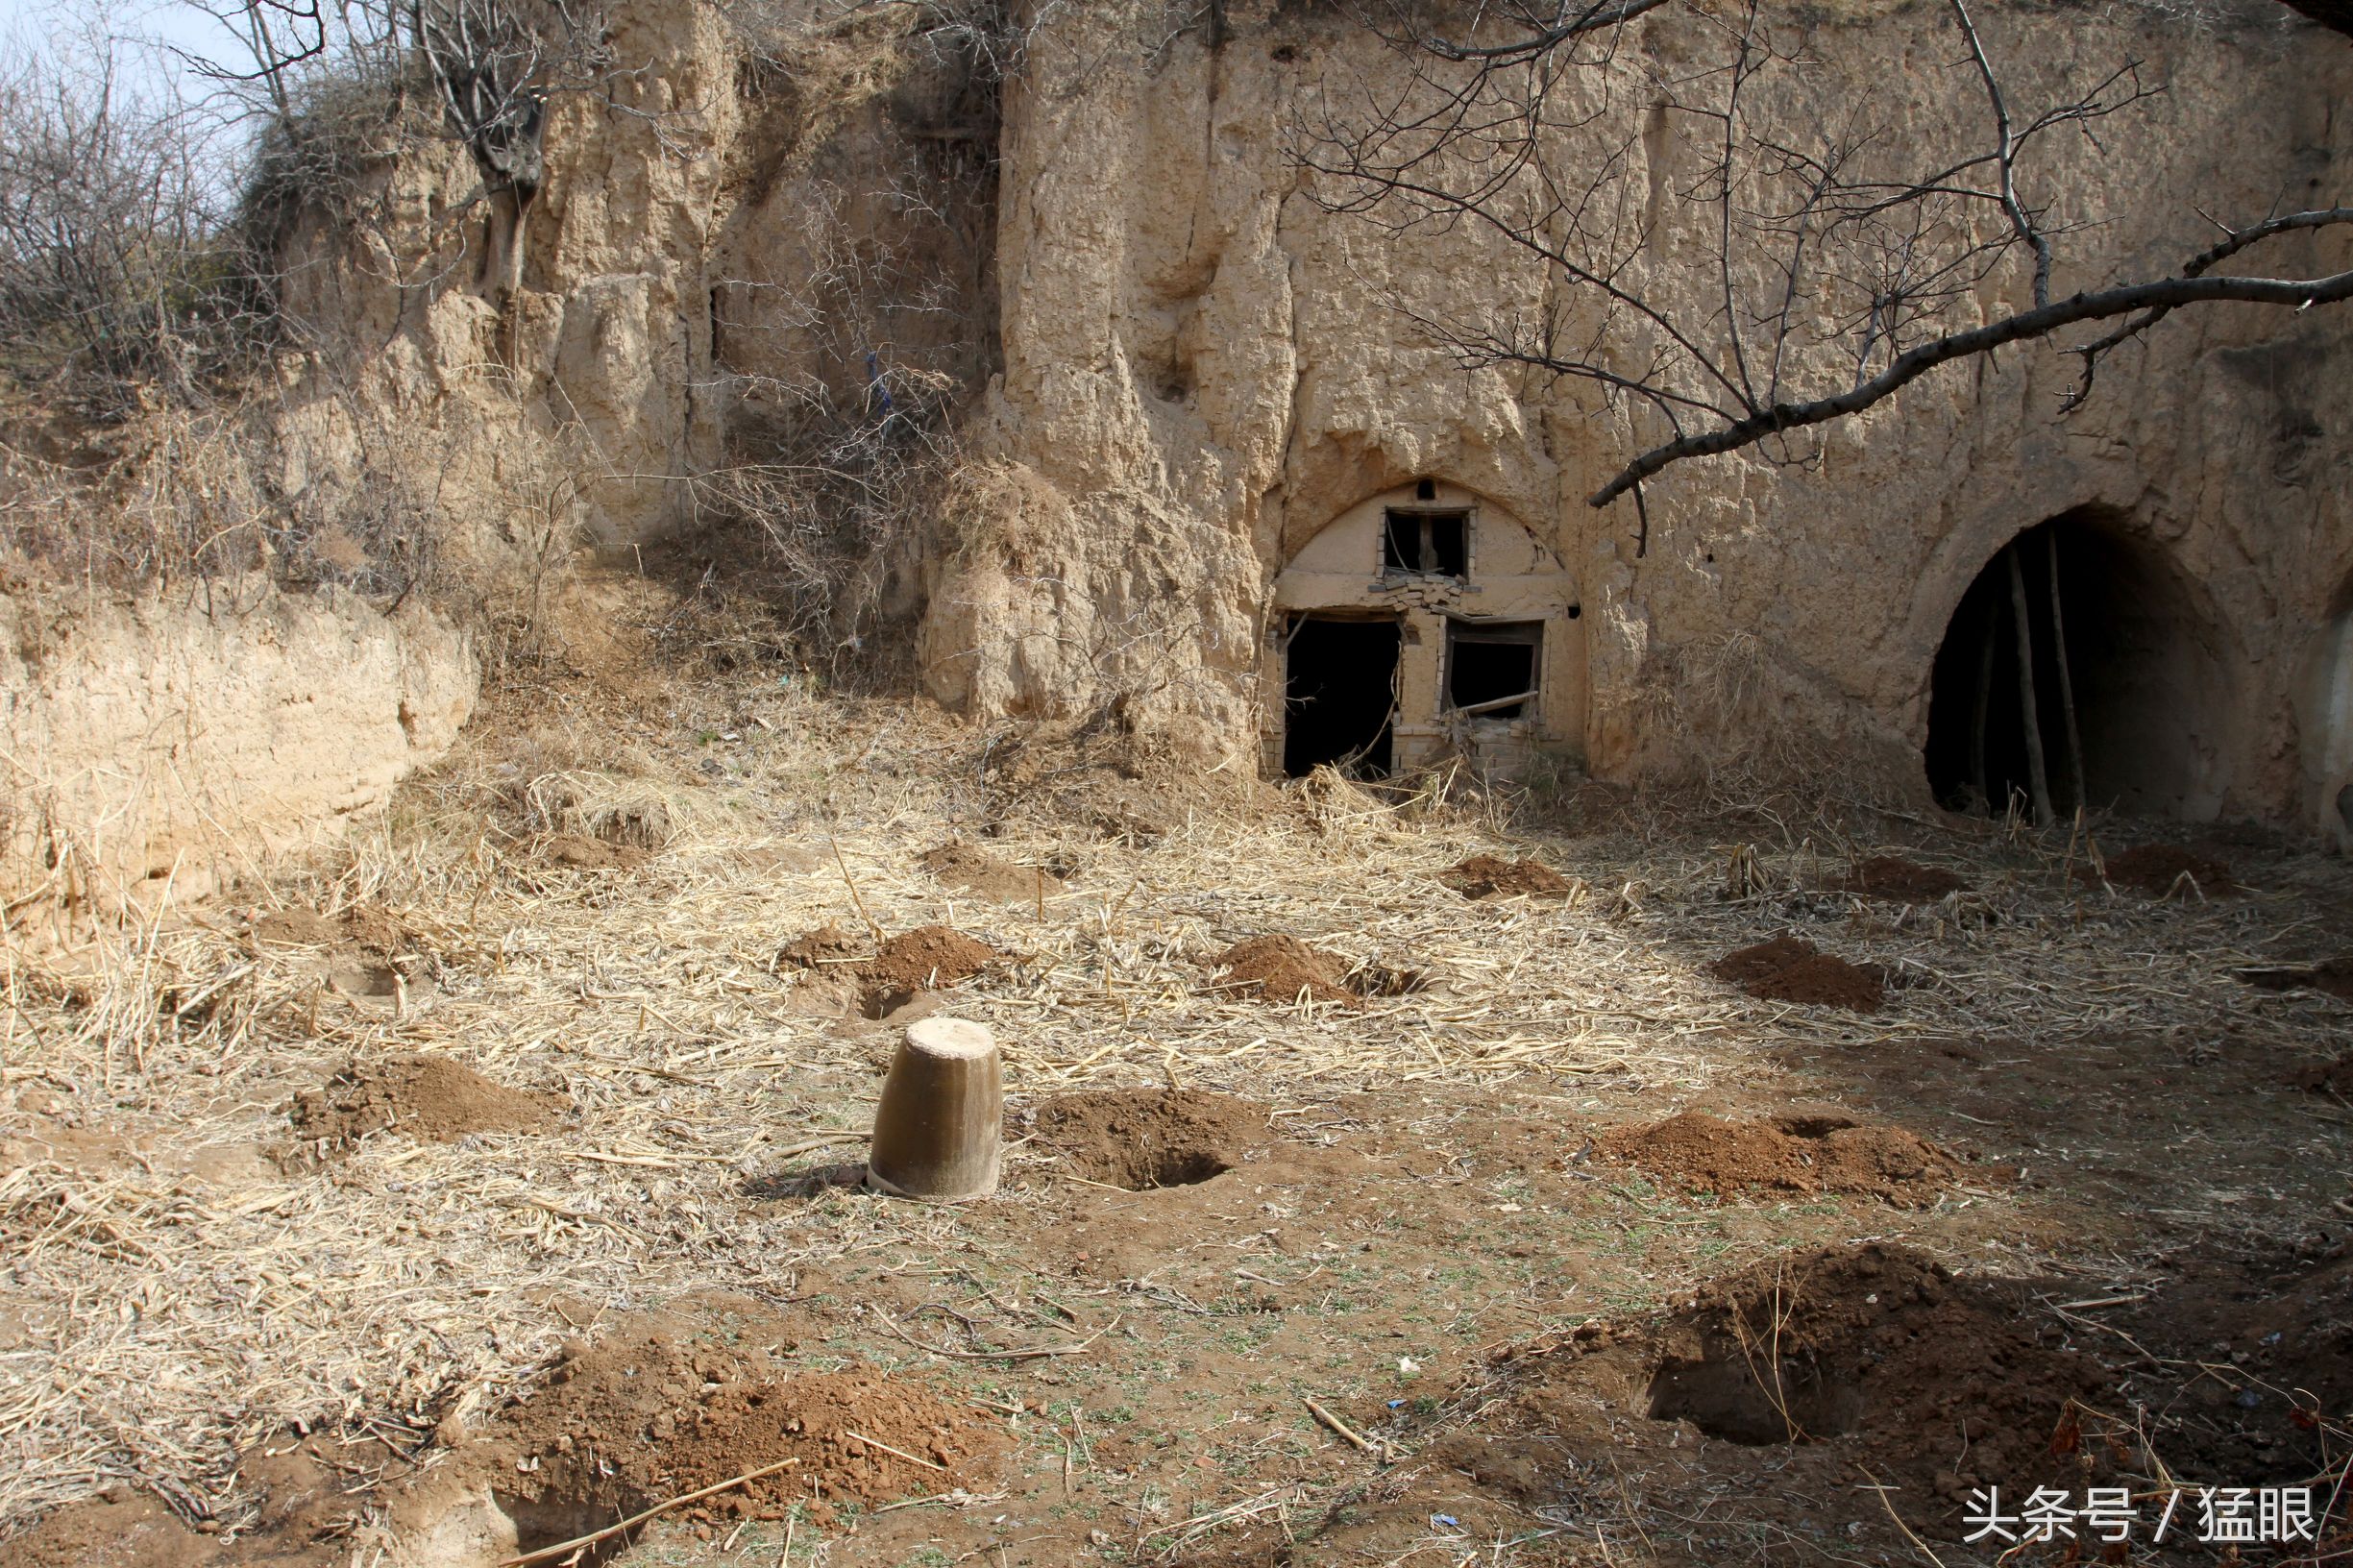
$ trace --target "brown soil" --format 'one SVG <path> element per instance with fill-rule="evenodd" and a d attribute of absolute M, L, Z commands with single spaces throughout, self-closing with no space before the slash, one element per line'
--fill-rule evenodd
<path fill-rule="evenodd" d="M 1993 1291 L 1959 1286 L 1943 1266 L 1904 1247 L 1870 1243 L 1825 1248 L 1752 1266 L 1709 1286 L 1657 1330 L 1649 1411 L 1654 1419 L 1688 1419 L 1709 1434 L 1752 1445 L 1856 1435 L 1871 1461 L 1956 1498 L 1974 1484 L 2016 1484 L 2051 1467 L 2053 1443 L 2072 1399 L 2091 1395 L 2097 1378 L 2089 1361 L 2042 1343 Z"/>
<path fill-rule="evenodd" d="M 650 1505 L 792 1458 L 798 1464 L 711 1500 L 686 1517 L 778 1516 L 788 1503 L 815 1501 L 820 1524 L 844 1503 L 865 1507 L 914 1494 L 973 1488 L 993 1472 L 1004 1443 L 995 1422 L 917 1382 L 859 1367 L 777 1378 L 760 1355 L 743 1355 L 721 1339 L 636 1323 L 591 1345 L 573 1344 L 545 1385 L 509 1409 L 485 1433 L 485 1444 L 515 1451 L 498 1482 L 510 1510 L 551 1543 Z"/>
<path fill-rule="evenodd" d="M 334 1148 L 347 1146 L 377 1131 L 392 1128 L 419 1139 L 447 1142 L 477 1133 L 526 1133 L 543 1130 L 555 1118 L 564 1102 L 556 1095 L 507 1088 L 444 1057 L 405 1056 L 349 1066 L 317 1090 L 296 1093 L 289 1110 L 289 1121 L 303 1144 Z"/>
<path fill-rule="evenodd" d="M 1564 897 L 1574 893 L 1578 884 L 1532 858 L 1510 862 L 1495 856 L 1482 854 L 1469 857 L 1442 873 L 1441 880 L 1469 899 L 1476 900 L 1495 895 Z"/>
<path fill-rule="evenodd" d="M 886 942 L 876 956 L 858 968 L 861 979 L 869 992 L 883 990 L 915 991 L 954 984 L 976 974 L 1002 956 L 988 944 L 944 925 L 933 924 L 913 929 Z"/>
<path fill-rule="evenodd" d="M 1874 856 L 1854 864 L 1835 885 L 1836 890 L 1867 897 L 1913 903 L 1934 902 L 1968 887 L 1964 879 L 1949 870 L 1922 865 L 1901 856 Z"/>
<path fill-rule="evenodd" d="M 1811 944 L 1792 935 L 1784 934 L 1725 955 L 1709 967 L 1709 972 L 1728 983 L 1744 988 L 1771 979 L 1817 951 Z"/>
<path fill-rule="evenodd" d="M 797 937 L 777 950 L 775 965 L 780 969 L 815 969 L 823 965 L 839 964 L 856 957 L 862 944 L 834 923 L 830 922 Z"/>
<path fill-rule="evenodd" d="M 637 868 L 650 858 L 649 851 L 635 845 L 614 844 L 579 833 L 559 833 L 547 838 L 540 846 L 542 854 L 554 865 L 574 870 L 624 870 Z"/>
<path fill-rule="evenodd" d="M 28 1533 L 5 1543 L 12 1568 L 86 1568 L 102 1563 L 110 1568 L 197 1568 L 219 1560 L 220 1545 L 193 1532 L 160 1501 L 120 1485 L 101 1497 L 72 1504 L 50 1514 Z"/>
<path fill-rule="evenodd" d="M 2133 847 L 2105 860 L 2105 878 L 2112 886 L 2161 898 L 2173 893 L 2184 874 L 2194 880 L 2199 892 L 2211 897 L 2242 891 L 2232 880 L 2231 867 L 2223 861 L 2178 845 L 2150 845 Z M 2097 886 L 2100 875 L 2087 866 L 2075 870 L 2076 880 Z M 2191 897 L 2187 886 L 2181 886 L 2182 894 Z"/>
<path fill-rule="evenodd" d="M 1238 942 L 1211 961 L 1213 968 L 1226 972 L 1220 987 L 1280 1004 L 1294 1003 L 1304 992 L 1311 1001 L 1359 1005 L 1360 998 L 1346 986 L 1346 966 L 1336 957 L 1310 946 L 1288 934 L 1271 934 Z"/>
<path fill-rule="evenodd" d="M 334 1548 L 356 1513 L 350 1488 L 355 1477 L 402 1477 L 408 1468 L 397 1451 L 379 1441 L 321 1433 L 306 1436 L 279 1433 L 243 1457 L 235 1467 L 238 1489 L 250 1505 L 238 1513 L 239 1541 L 232 1547 L 191 1529 L 158 1497 L 121 1484 L 92 1499 L 59 1509 L 27 1535 L 6 1542 L 0 1556 L 12 1568 L 192 1568 L 217 1562 L 267 1562 L 275 1568 L 345 1568 L 351 1554 Z"/>
<path fill-rule="evenodd" d="M 338 941 L 342 932 L 334 921 L 313 910 L 299 905 L 254 918 L 250 927 L 252 935 L 262 943 L 282 945 L 325 945 Z"/>
<path fill-rule="evenodd" d="M 411 951 L 416 939 L 399 919 L 378 905 L 356 905 L 332 918 L 298 904 L 253 919 L 250 929 L 255 939 L 266 944 L 309 946 L 345 944 L 382 956 L 398 956 Z"/>
<path fill-rule="evenodd" d="M 1202 1091 L 1145 1090 L 1102 1091 L 1066 1095 L 1042 1103 L 1032 1117 L 1039 1145 L 1057 1154 L 1066 1169 L 1089 1180 L 1136 1190 L 1192 1185 L 1232 1169 L 1245 1151 L 1269 1141 L 1264 1107 L 1232 1096 Z"/>
<path fill-rule="evenodd" d="M 1820 951 L 1802 939 L 1786 934 L 1727 954 L 1710 967 L 1711 973 L 1759 998 L 1806 1005 L 1838 1007 L 1860 1013 L 1877 1012 L 1884 999 L 1884 978 L 1875 966 L 1857 966 Z"/>
<path fill-rule="evenodd" d="M 358 905 L 344 911 L 341 917 L 342 931 L 346 939 L 360 949 L 387 957 L 399 956 L 409 952 L 414 944 L 414 938 L 405 925 L 379 905 Z"/>
<path fill-rule="evenodd" d="M 2340 1226 L 2316 1231 L 2284 1254 L 2247 1256 L 2200 1250 L 2178 1260 L 2179 1272 L 2144 1300 L 2104 1317 L 2157 1356 L 2177 1358 L 2174 1369 L 2129 1362 L 2118 1406 L 2145 1405 L 2167 1416 L 2155 1446 L 2168 1462 L 2194 1475 L 2229 1476 L 2234 1484 L 2293 1483 L 2327 1467 L 2326 1451 L 2341 1439 L 2316 1430 L 2316 1416 L 2342 1432 L 2353 1416 L 2353 1254 Z"/>
<path fill-rule="evenodd" d="M 1836 1115 L 1789 1115 L 1767 1121 L 1732 1121 L 1692 1111 L 1648 1126 L 1614 1130 L 1596 1139 L 1601 1152 L 1668 1180 L 1721 1194 L 1754 1187 L 1800 1192 L 1851 1193 L 1875 1198 L 1898 1207 L 1925 1207 L 1960 1173 L 1959 1164 L 1932 1143 L 1902 1128 L 1867 1125 Z"/>
<path fill-rule="evenodd" d="M 2353 1056 L 2342 1056 L 2331 1062 L 2306 1067 L 2294 1074 L 2292 1081 L 2297 1088 L 2333 1095 L 2341 1099 L 2353 1100 Z"/>
<path fill-rule="evenodd" d="M 1630 1323 L 1588 1322 L 1564 1336 L 1503 1352 L 1507 1379 L 1527 1380 L 1480 1422 L 1485 1433 L 1524 1433 L 1518 1465 L 1507 1465 L 1474 1433 L 1432 1444 L 1428 1454 L 1480 1466 L 1478 1478 L 1541 1501 L 1587 1464 L 1640 1468 L 1643 1458 L 1622 1451 L 1691 1446 L 1636 1433 L 1629 1442 L 1595 1409 L 1630 1405 L 1654 1422 L 1688 1422 L 1708 1438 L 1692 1459 L 1645 1478 L 1661 1494 L 1683 1486 L 1741 1496 L 1752 1515 L 1812 1488 L 1894 1482 L 1907 1513 L 1939 1515 L 1931 1539 L 1945 1538 L 1971 1488 L 1990 1484 L 2021 1491 L 2047 1480 L 2079 1485 L 2095 1478 L 2070 1402 L 2094 1396 L 2101 1382 L 2094 1363 L 2039 1336 L 2010 1292 L 1956 1279 L 1928 1258 L 1900 1246 L 1867 1243 L 1826 1247 L 1767 1261 L 1705 1286 L 1676 1311 Z"/>
<path fill-rule="evenodd" d="M 944 925 L 924 925 L 888 940 L 870 958 L 857 959 L 863 943 L 830 922 L 797 937 L 776 952 L 777 969 L 805 971 L 796 990 L 796 1007 L 833 1016 L 853 1008 L 870 1019 L 900 1019 L 917 1016 L 909 1010 L 925 1002 L 931 991 L 966 980 L 1006 956 L 986 943 Z"/>
<path fill-rule="evenodd" d="M 974 892 L 992 899 L 1014 904 L 1033 903 L 1042 897 L 1050 897 L 1065 890 L 1062 878 L 1041 869 L 1008 864 L 962 843 L 949 843 L 925 852 L 919 859 L 925 870 L 945 886 Z"/>
<path fill-rule="evenodd" d="M 789 1375 L 777 1360 L 799 1348 L 789 1323 L 752 1302 L 715 1297 L 623 1321 L 592 1344 L 574 1340 L 543 1381 L 472 1430 L 445 1421 L 428 1466 L 380 1442 L 323 1433 L 271 1439 L 238 1462 L 238 1492 L 247 1500 L 233 1546 L 191 1530 L 165 1506 L 128 1487 L 54 1511 L 29 1535 L 8 1542 L 0 1556 L 28 1568 L 172 1568 L 209 1563 L 343 1568 L 352 1556 L 346 1537 L 364 1495 L 402 1527 L 435 1520 L 487 1492 L 514 1524 L 525 1553 L 585 1534 L 655 1504 L 790 1459 L 794 1465 L 666 1514 L 666 1527 L 695 1530 L 782 1518 L 788 1505 L 803 1505 L 802 1528 L 834 1526 L 845 1505 L 862 1508 L 911 1496 L 977 1488 L 997 1472 L 1007 1445 L 1001 1426 L 964 1401 L 863 1366 Z"/>
<path fill-rule="evenodd" d="M 2279 992 L 2311 989 L 2343 1000 L 2353 1000 L 2353 952 L 2334 956 L 2316 965 L 2243 969 L 2236 972 L 2238 979 L 2261 989 Z"/>

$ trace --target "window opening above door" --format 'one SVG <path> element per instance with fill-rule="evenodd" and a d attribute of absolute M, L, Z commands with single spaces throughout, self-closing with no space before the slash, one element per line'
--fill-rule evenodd
<path fill-rule="evenodd" d="M 1411 575 L 1444 576 L 1458 579 L 1467 578 L 1469 514 L 1465 509 L 1426 511 L 1391 508 L 1385 512 L 1383 575 Z"/>

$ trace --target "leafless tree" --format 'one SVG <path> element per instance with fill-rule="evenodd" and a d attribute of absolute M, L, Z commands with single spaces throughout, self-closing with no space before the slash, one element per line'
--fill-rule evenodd
<path fill-rule="evenodd" d="M 543 144 L 548 98 L 556 93 L 593 90 L 602 86 L 612 64 L 601 17 L 581 12 L 565 0 L 409 0 L 407 23 L 452 132 L 464 144 L 489 194 L 498 219 L 489 252 L 502 268 L 499 288 L 508 298 L 521 285 L 527 213 L 547 178 Z"/>
<path fill-rule="evenodd" d="M 341 163 L 340 143 L 358 134 L 376 137 L 375 153 L 396 155 L 417 135 L 447 136 L 463 146 L 481 183 L 478 196 L 489 208 L 482 279 L 497 297 L 511 303 L 525 268 L 528 211 L 548 178 L 544 138 L 551 101 L 565 94 L 609 93 L 620 75 L 608 45 L 606 19 L 592 0 L 184 0 L 219 20 L 243 42 L 251 58 L 192 61 L 199 73 L 235 92 L 251 93 L 271 122 L 269 143 L 282 177 L 315 176 Z M 293 195 L 331 204 L 342 192 L 316 189 Z M 415 98 L 431 106 L 424 117 L 406 113 Z"/>
<path fill-rule="evenodd" d="M 1671 67 L 1632 57 L 1627 31 L 1640 17 L 1684 0 L 1493 0 L 1468 9 L 1365 0 L 1357 13 L 1405 62 L 1393 81 L 1335 86 L 1294 126 L 1294 150 L 1326 205 L 1406 233 L 1470 225 L 1535 261 L 1557 285 L 1544 304 L 1502 300 L 1477 316 L 1421 321 L 1467 365 L 1520 366 L 1586 383 L 1627 416 L 1638 451 L 1588 500 L 1598 508 L 1630 493 L 1640 513 L 1642 481 L 1679 461 L 1759 445 L 1780 460 L 1805 462 L 1818 449 L 1803 432 L 1868 408 L 1940 366 L 2043 338 L 2078 362 L 2064 412 L 2091 397 L 2103 359 L 2180 309 L 2229 301 L 2297 310 L 2353 299 L 2353 273 L 2270 275 L 2235 264 L 2277 238 L 2353 223 L 2353 207 L 2218 219 L 2216 242 L 2172 272 L 2059 293 L 2058 276 L 2115 276 L 2094 234 L 2067 219 L 2048 176 L 2051 152 L 2066 137 L 2093 142 L 2164 87 L 2136 61 L 2045 66 L 2029 94 L 1964 0 L 1947 0 L 1952 64 L 1983 110 L 1970 145 L 1920 146 L 1869 100 L 1841 102 L 1810 86 L 1813 42 L 1802 20 L 1764 1 L 1688 9 L 1696 51 Z M 1664 286 L 1651 241 L 1667 221 L 1703 229 L 1706 287 Z M 1703 150 L 1697 172 L 1679 173 L 1665 219 L 1645 182 L 1659 177 L 1645 142 L 1670 128 Z M 2287 0 L 2297 12 L 2353 35 L 2353 11 L 2338 0 Z M 1987 296 L 2029 301 L 1982 318 L 1974 303 Z"/>
<path fill-rule="evenodd" d="M 201 135 L 180 108 L 127 90 L 116 59 L 107 54 L 83 70 L 50 58 L 0 61 L 0 377 L 104 410 L 121 404 L 141 380 L 184 391 L 205 367 L 208 331 L 241 310 L 233 243 L 223 238 L 200 158 Z"/>

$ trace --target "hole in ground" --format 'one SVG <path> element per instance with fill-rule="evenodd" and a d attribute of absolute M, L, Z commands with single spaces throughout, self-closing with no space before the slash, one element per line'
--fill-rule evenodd
<path fill-rule="evenodd" d="M 1222 1154 L 1208 1148 L 1174 1148 L 1158 1151 L 1132 1164 L 1128 1170 L 1129 1179 L 1117 1184 L 1135 1190 L 1190 1185 L 1208 1181 L 1232 1167 Z"/>
<path fill-rule="evenodd" d="M 351 996 L 372 999 L 393 999 L 402 990 L 399 973 L 388 965 L 355 962 L 337 965 L 330 976 L 335 987 Z"/>
<path fill-rule="evenodd" d="M 1795 1115 L 1777 1118 L 1777 1125 L 1781 1132 L 1793 1138 L 1815 1139 L 1826 1139 L 1830 1134 L 1860 1125 L 1853 1119 L 1833 1115 Z"/>
<path fill-rule="evenodd" d="M 504 1492 L 493 1492 L 495 1507 L 514 1525 L 517 1556 L 528 1556 L 596 1532 L 634 1514 L 647 1505 L 633 1498 L 604 1507 L 570 1500 L 534 1501 Z M 547 1561 L 576 1564 L 585 1568 L 612 1561 L 626 1550 L 640 1531 L 631 1531 Z M 505 1560 L 502 1554 L 486 1561 Z"/>
<path fill-rule="evenodd" d="M 1836 1436 L 1853 1430 L 1862 1414 L 1862 1395 L 1853 1383 L 1809 1358 L 1779 1358 L 1762 1352 L 1753 1361 L 1742 1357 L 1664 1360 L 1657 1368 L 1649 1386 L 1650 1417 L 1658 1420 L 1687 1420 L 1709 1435 L 1752 1446 L 1797 1442 Z"/>
<path fill-rule="evenodd" d="M 861 1016 L 871 1021 L 913 1021 L 920 1013 L 909 1013 L 919 1003 L 931 998 L 932 992 L 919 986 L 882 984 L 861 992 L 858 1006 Z M 910 1015 L 902 1019 L 901 1014 Z"/>
<path fill-rule="evenodd" d="M 1066 1169 L 1089 1181 L 1138 1191 L 1205 1183 L 1234 1167 L 1242 1150 L 1266 1140 L 1265 1108 L 1234 1097 L 1192 1090 L 1108 1090 L 1061 1096 L 1042 1104 L 1034 1115 L 1037 1141 L 1054 1152 Z"/>

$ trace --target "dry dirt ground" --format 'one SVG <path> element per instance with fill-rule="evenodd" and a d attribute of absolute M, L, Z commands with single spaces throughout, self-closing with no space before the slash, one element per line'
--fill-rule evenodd
<path fill-rule="evenodd" d="M 574 746 L 478 743 L 375 840 L 221 905 L 171 912 L 114 950 L 9 958 L 0 1124 L 0 1558 L 12 1564 L 493 1564 L 721 1487 L 557 1560 L 625 1564 L 1578 1564 L 1993 1561 L 1961 1522 L 1973 1487 L 2129 1485 L 2153 1506 L 2166 1484 L 2313 1485 L 2327 1522 L 2295 1560 L 2342 1556 L 2353 1347 L 2348 1004 L 2322 961 L 2353 947 L 2345 867 L 2251 835 L 2133 862 L 2226 875 L 2104 885 L 2069 842 L 1881 816 L 1791 827 L 1764 813 L 1662 814 L 1636 800 L 1559 802 L 1555 829 L 1317 782 L 1220 804 L 1098 773 L 1002 771 L 1002 739 L 762 678 L 575 723 Z M 856 1186 L 861 1136 L 899 1026 L 937 1010 L 992 1024 L 1008 1054 L 1008 1180 L 995 1197 L 949 1209 L 882 1200 Z M 2220 1548 L 2145 1543 L 2033 1546 L 2010 1560 L 2219 1561 Z M 2162 835 L 2102 825 L 2109 852 Z"/>

